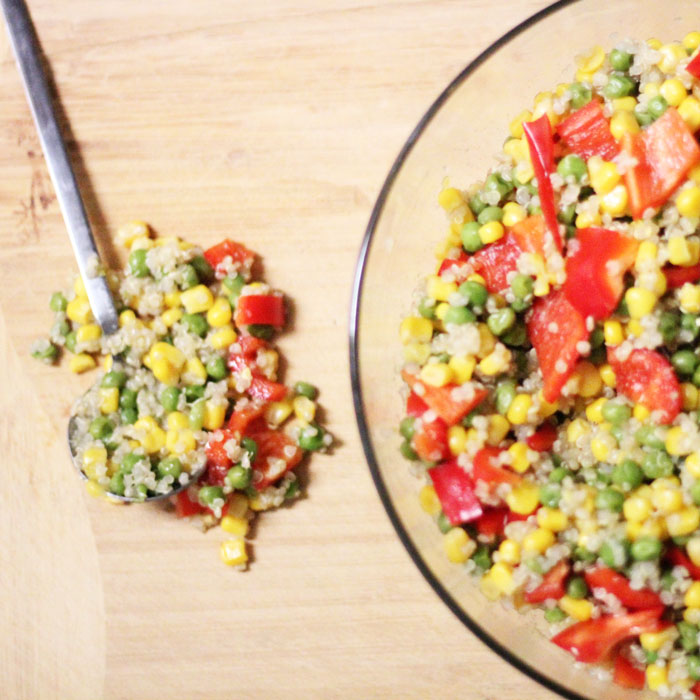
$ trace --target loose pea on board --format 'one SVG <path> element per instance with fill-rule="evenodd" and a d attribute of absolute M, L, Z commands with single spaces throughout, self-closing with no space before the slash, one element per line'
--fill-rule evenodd
<path fill-rule="evenodd" d="M 510 597 L 515 604 L 546 602 L 544 619 L 557 626 L 553 641 L 583 663 L 612 662 L 616 683 L 678 695 L 688 690 L 682 676 L 700 681 L 697 630 L 700 618 L 700 351 L 695 346 L 700 333 L 700 99 L 700 32 L 689 32 L 682 42 L 622 40 L 607 51 L 599 45 L 581 58 L 573 81 L 539 94 L 515 116 L 503 115 L 507 131 L 499 163 L 479 182 L 460 191 L 464 220 L 456 219 L 445 189 L 438 202 L 449 212 L 452 247 L 423 288 L 416 295 L 417 311 L 401 325 L 408 397 L 399 450 L 426 479 L 420 502 L 426 516 L 434 518 L 447 559 L 478 577 L 480 589 L 489 600 Z M 670 603 L 660 594 L 676 588 L 680 566 L 696 581 L 686 591 L 682 605 Z M 668 657 L 673 658 L 674 672 L 667 673 Z"/>
<path fill-rule="evenodd" d="M 254 253 L 229 239 L 204 251 L 179 239 L 152 239 L 147 225 L 137 222 L 126 225 L 118 238 L 131 247 L 125 271 L 116 274 L 122 283 L 115 300 L 120 310 L 120 329 L 107 339 L 93 320 L 80 278 L 70 292 L 52 294 L 49 305 L 56 316 L 50 339 L 36 342 L 32 355 L 48 364 L 59 360 L 62 350 L 70 354 L 69 368 L 76 373 L 104 367 L 90 390 L 78 402 L 73 420 L 72 447 L 82 465 L 91 493 L 117 499 L 140 501 L 180 489 L 171 499 L 178 517 L 201 517 L 208 527 L 226 518 L 228 536 L 219 551 L 225 564 L 244 569 L 248 560 L 245 539 L 253 513 L 276 507 L 300 494 L 300 483 L 294 470 L 308 451 L 326 451 L 333 442 L 329 433 L 315 421 L 317 389 L 307 382 L 297 382 L 293 390 L 277 380 L 278 354 L 270 339 L 282 326 L 280 295 L 251 274 Z M 240 300 L 248 295 L 244 324 L 234 319 Z M 271 408 L 288 402 L 290 410 L 271 412 Z M 293 401 L 300 404 L 295 416 Z"/>

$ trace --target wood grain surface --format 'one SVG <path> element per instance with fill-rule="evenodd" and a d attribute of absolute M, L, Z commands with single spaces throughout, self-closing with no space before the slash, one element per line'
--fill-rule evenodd
<path fill-rule="evenodd" d="M 306 379 L 319 386 L 327 424 L 338 440 L 334 455 L 313 458 L 307 499 L 260 518 L 255 534 L 253 565 L 245 575 L 228 569 L 217 560 L 218 531 L 203 534 L 157 507 L 114 507 L 89 498 L 72 471 L 63 437 L 71 400 L 91 379 L 41 365 L 28 357 L 29 343 L 49 327 L 48 295 L 66 284 L 74 269 L 70 248 L 4 31 L 0 34 L 0 475 L 0 529 L 4 541 L 0 563 L 0 697 L 12 700 L 295 698 L 441 698 L 527 700 L 553 697 L 486 648 L 448 611 L 420 575 L 397 538 L 377 496 L 362 453 L 352 409 L 347 356 L 347 315 L 355 260 L 374 199 L 399 148 L 431 102 L 468 61 L 509 28 L 547 4 L 546 0 L 197 0 L 30 0 L 29 4 L 70 125 L 69 147 L 95 231 L 106 258 L 117 259 L 109 241 L 120 222 L 145 218 L 162 234 L 176 234 L 208 245 L 227 235 L 242 240 L 262 255 L 267 278 L 294 300 L 294 324 L 279 342 L 287 360 L 287 380 Z"/>

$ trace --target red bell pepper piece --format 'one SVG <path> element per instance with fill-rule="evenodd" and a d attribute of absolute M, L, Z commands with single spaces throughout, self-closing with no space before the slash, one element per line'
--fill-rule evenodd
<path fill-rule="evenodd" d="M 687 570 L 690 577 L 694 580 L 700 580 L 700 568 L 694 564 L 680 548 L 676 547 L 672 547 L 667 550 L 666 557 L 674 566 L 679 566 L 683 567 Z"/>
<path fill-rule="evenodd" d="M 635 666 L 623 653 L 618 653 L 615 658 L 613 679 L 614 683 L 622 687 L 641 690 L 644 688 L 646 678 L 644 669 Z"/>
<path fill-rule="evenodd" d="M 245 325 L 254 324 L 259 324 L 270 325 L 276 327 L 282 327 L 285 322 L 285 315 L 284 302 L 282 297 L 278 295 L 246 295 L 238 297 L 234 319 L 235 324 L 240 327 Z"/>
<path fill-rule="evenodd" d="M 466 267 L 466 264 L 469 260 L 469 256 L 462 250 L 457 258 L 445 258 L 442 262 L 438 270 L 438 275 L 442 276 L 445 272 L 452 271 L 458 281 L 463 281 L 471 273 L 469 267 Z"/>
<path fill-rule="evenodd" d="M 686 282 L 694 283 L 700 280 L 700 263 L 695 265 L 686 267 L 671 265 L 665 266 L 662 270 L 666 278 L 668 288 L 672 289 L 682 287 Z"/>
<path fill-rule="evenodd" d="M 406 407 L 406 415 L 416 418 L 422 416 L 428 409 L 428 405 L 418 396 L 415 393 L 411 392 L 407 398 Z"/>
<path fill-rule="evenodd" d="M 474 482 L 481 481 L 485 483 L 489 486 L 491 491 L 495 491 L 500 484 L 506 483 L 516 487 L 522 480 L 521 476 L 495 463 L 503 449 L 496 447 L 487 446 L 478 451 L 474 457 L 472 475 Z"/>
<path fill-rule="evenodd" d="M 231 352 L 228 359 L 228 366 L 232 372 L 238 373 L 246 367 L 252 372 L 252 378 L 246 392 L 251 396 L 265 402 L 280 401 L 286 397 L 287 393 L 287 389 L 285 385 L 271 380 L 265 377 L 260 371 L 255 360 L 258 351 L 254 353 L 250 352 L 246 354 Z"/>
<path fill-rule="evenodd" d="M 447 458 L 451 455 L 448 445 L 447 433 L 448 427 L 442 419 L 438 418 L 430 422 L 423 421 L 415 432 L 411 442 L 413 448 L 420 458 L 425 461 L 434 462 L 439 462 Z"/>
<path fill-rule="evenodd" d="M 626 154 L 637 161 L 636 165 L 627 169 L 624 175 L 630 198 L 630 209 L 635 219 L 641 218 L 646 209 L 655 208 L 665 203 L 669 197 L 682 181 L 690 169 L 700 161 L 700 148 L 692 133 L 676 109 L 670 106 L 662 116 L 639 134 L 624 134 L 623 145 Z"/>
<path fill-rule="evenodd" d="M 252 262 L 256 254 L 249 250 L 242 245 L 229 239 L 226 239 L 220 243 L 211 247 L 204 251 L 203 255 L 212 267 L 216 269 L 227 257 L 231 258 L 233 262 L 245 263 Z"/>
<path fill-rule="evenodd" d="M 693 692 L 696 696 L 696 697 L 700 698 L 700 681 L 697 681 L 691 688 L 691 692 Z"/>
<path fill-rule="evenodd" d="M 567 561 L 562 560 L 546 573 L 540 585 L 530 592 L 526 592 L 524 596 L 526 601 L 532 604 L 541 603 L 549 599 L 553 599 L 557 600 L 563 597 L 566 593 L 565 586 L 565 582 L 570 570 L 570 566 Z"/>
<path fill-rule="evenodd" d="M 686 67 L 686 69 L 690 74 L 699 79 L 700 79 L 700 53 L 697 53 L 688 64 Z"/>
<path fill-rule="evenodd" d="M 597 320 L 608 318 L 617 306 L 624 291 L 624 275 L 634 262 L 638 246 L 637 241 L 616 231 L 599 228 L 588 228 L 578 230 L 576 241 L 569 246 L 575 250 L 566 260 L 566 278 L 563 289 L 568 300 L 580 313 L 583 317 L 592 316 Z"/>
<path fill-rule="evenodd" d="M 265 403 L 253 401 L 249 403 L 242 408 L 234 411 L 230 418 L 227 426 L 230 431 L 237 433 L 239 437 L 245 436 L 250 428 L 256 429 L 265 426 L 263 413 L 264 414 L 266 407 Z"/>
<path fill-rule="evenodd" d="M 471 257 L 471 261 L 475 271 L 482 275 L 485 281 L 488 292 L 497 293 L 509 288 L 508 273 L 517 271 L 517 262 L 523 252 L 512 233 L 507 233 L 502 239 L 483 248 Z"/>
<path fill-rule="evenodd" d="M 458 525 L 476 520 L 482 515 L 483 511 L 481 505 L 474 492 L 472 479 L 453 459 L 443 463 L 429 470 L 429 474 L 445 515 L 453 525 Z"/>
<path fill-rule="evenodd" d="M 204 512 L 206 509 L 197 502 L 190 500 L 187 489 L 182 491 L 175 495 L 174 500 L 175 509 L 177 517 L 181 518 L 188 517 Z"/>
<path fill-rule="evenodd" d="M 535 349 L 544 380 L 543 391 L 544 398 L 550 402 L 555 401 L 575 367 L 580 355 L 576 345 L 581 341 L 587 340 L 588 336 L 584 318 L 568 300 L 562 290 L 557 290 L 542 298 L 536 300 L 527 323 L 528 336 Z"/>
<path fill-rule="evenodd" d="M 660 620 L 665 607 L 658 607 L 618 616 L 607 615 L 574 624 L 553 637 L 551 641 L 570 653 L 579 661 L 585 663 L 596 663 L 608 658 L 615 646 L 626 639 L 637 637 L 644 632 L 658 632 L 672 624 Z"/>
<path fill-rule="evenodd" d="M 608 120 L 604 115 L 601 105 L 598 101 L 593 100 L 569 116 L 556 127 L 557 132 L 570 151 L 578 155 L 586 161 L 593 156 L 599 156 L 606 160 L 610 160 L 618 154 L 619 146 L 611 133 Z"/>
<path fill-rule="evenodd" d="M 404 369 L 401 375 L 414 393 L 417 386 L 423 387 L 417 391 L 420 397 L 449 426 L 455 425 L 487 397 L 489 391 L 482 387 L 474 387 L 472 398 L 453 398 L 453 392 L 460 388 L 456 384 L 448 384 L 442 387 L 435 387 L 422 383 L 417 375 L 411 374 Z"/>
<path fill-rule="evenodd" d="M 475 525 L 479 534 L 488 537 L 493 537 L 502 534 L 507 521 L 507 517 L 510 512 L 509 508 L 495 507 L 484 508 L 483 515 L 476 521 Z"/>
<path fill-rule="evenodd" d="M 241 349 L 241 354 L 248 359 L 255 359 L 259 350 L 269 347 L 269 344 L 266 340 L 248 335 L 239 337 L 237 343 Z"/>
<path fill-rule="evenodd" d="M 545 423 L 533 434 L 526 438 L 526 443 L 529 448 L 538 452 L 546 452 L 551 450 L 554 443 L 557 438 L 557 432 L 555 427 L 550 423 Z"/>
<path fill-rule="evenodd" d="M 304 452 L 299 448 L 294 440 L 279 430 L 264 429 L 258 432 L 249 433 L 248 436 L 256 442 L 258 451 L 253 465 L 253 470 L 259 472 L 263 478 L 251 484 L 259 491 L 265 488 L 278 480 L 286 473 L 295 467 L 301 460 Z"/>
<path fill-rule="evenodd" d="M 636 349 L 624 360 L 618 360 L 615 348 L 608 348 L 607 358 L 616 375 L 617 391 L 635 402 L 640 403 L 651 411 L 658 411 L 660 424 L 670 424 L 682 409 L 682 396 L 678 379 L 672 365 L 663 355 L 651 349 Z"/>
<path fill-rule="evenodd" d="M 664 605 L 658 594 L 648 589 L 633 589 L 626 577 L 608 568 L 597 568 L 585 572 L 584 576 L 590 589 L 597 588 L 602 588 L 609 593 L 613 594 L 625 607 L 632 609 L 647 609 Z"/>
<path fill-rule="evenodd" d="M 537 179 L 540 204 L 547 227 L 557 248 L 561 253 L 563 246 L 559 229 L 552 185 L 549 177 L 555 171 L 554 158 L 554 144 L 550 122 L 548 117 L 545 113 L 538 120 L 522 123 L 528 144 L 534 172 Z"/>
<path fill-rule="evenodd" d="M 544 218 L 538 215 L 534 215 L 526 218 L 511 227 L 510 232 L 521 250 L 524 252 L 535 253 L 545 256 L 545 238 L 546 226 Z"/>

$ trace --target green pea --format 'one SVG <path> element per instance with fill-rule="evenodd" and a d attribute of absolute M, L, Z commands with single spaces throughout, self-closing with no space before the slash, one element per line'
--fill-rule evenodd
<path fill-rule="evenodd" d="M 692 499 L 695 504 L 700 505 L 700 480 L 693 483 L 690 489 L 690 494 Z"/>
<path fill-rule="evenodd" d="M 555 624 L 561 622 L 566 618 L 566 614 L 559 608 L 551 608 L 544 611 L 544 617 L 547 622 L 551 624 Z"/>
<path fill-rule="evenodd" d="M 159 479 L 169 476 L 173 477 L 174 480 L 177 480 L 182 472 L 182 462 L 176 457 L 168 457 L 159 461 L 156 467 L 156 473 Z"/>
<path fill-rule="evenodd" d="M 484 545 L 478 545 L 475 551 L 471 558 L 479 569 L 486 570 L 490 568 L 491 564 L 491 556 L 489 550 L 489 548 Z"/>
<path fill-rule="evenodd" d="M 607 488 L 597 493 L 595 503 L 597 509 L 602 510 L 608 510 L 612 512 L 621 512 L 623 507 L 624 499 L 623 494 L 616 490 L 611 488 Z"/>
<path fill-rule="evenodd" d="M 411 416 L 407 416 L 400 422 L 399 427 L 399 433 L 408 441 L 410 441 L 415 433 L 415 418 Z"/>
<path fill-rule="evenodd" d="M 474 418 L 482 414 L 483 409 L 479 406 L 471 411 L 462 419 L 461 424 L 465 427 L 469 428 L 473 426 L 473 422 Z"/>
<path fill-rule="evenodd" d="M 189 385 L 184 388 L 186 401 L 190 403 L 194 402 L 203 397 L 205 389 L 203 385 Z"/>
<path fill-rule="evenodd" d="M 540 561 L 536 558 L 529 558 L 524 561 L 525 565 L 532 571 L 540 575 L 544 575 L 545 571 Z"/>
<path fill-rule="evenodd" d="M 182 290 L 186 290 L 198 285 L 199 283 L 199 279 L 195 268 L 189 264 L 185 264 L 180 268 L 181 272 L 181 281 L 180 286 Z"/>
<path fill-rule="evenodd" d="M 199 503 L 204 506 L 211 506 L 215 500 L 224 498 L 224 493 L 222 488 L 218 486 L 204 486 L 199 489 L 198 497 Z"/>
<path fill-rule="evenodd" d="M 595 561 L 597 557 L 595 553 L 588 550 L 584 547 L 578 545 L 574 550 L 572 554 L 573 558 L 577 560 L 586 563 L 591 563 Z"/>
<path fill-rule="evenodd" d="M 614 99 L 630 95 L 635 92 L 637 86 L 634 80 L 625 75 L 613 73 L 609 78 L 608 82 L 602 92 L 610 99 Z"/>
<path fill-rule="evenodd" d="M 247 328 L 250 335 L 260 339 L 266 340 L 270 340 L 274 334 L 274 330 L 273 326 L 266 324 L 250 324 Z"/>
<path fill-rule="evenodd" d="M 536 204 L 532 200 L 527 206 L 527 210 L 530 216 L 542 216 L 542 210 L 541 206 Z"/>
<path fill-rule="evenodd" d="M 517 322 L 511 329 L 501 336 L 501 339 L 506 345 L 518 347 L 527 345 L 529 340 L 526 325 L 522 322 Z"/>
<path fill-rule="evenodd" d="M 65 338 L 70 331 L 71 327 L 69 323 L 64 318 L 63 320 L 57 321 L 54 326 L 54 329 L 57 334 Z"/>
<path fill-rule="evenodd" d="M 612 482 L 626 490 L 631 490 L 640 486 L 643 480 L 643 472 L 637 463 L 630 459 L 626 459 L 614 467 L 612 473 Z"/>
<path fill-rule="evenodd" d="M 661 95 L 657 95 L 650 99 L 647 104 L 647 110 L 653 119 L 657 119 L 664 114 L 664 112 L 668 109 L 669 105 L 666 99 Z"/>
<path fill-rule="evenodd" d="M 700 680 L 700 656 L 696 655 L 691 655 L 686 657 L 686 663 L 688 671 L 689 676 L 695 681 Z"/>
<path fill-rule="evenodd" d="M 605 540 L 602 544 L 599 551 L 599 555 L 604 564 L 610 568 L 617 569 L 623 568 L 627 563 L 629 555 L 629 546 L 627 542 L 615 540 Z"/>
<path fill-rule="evenodd" d="M 191 259 L 189 264 L 194 268 L 200 281 L 205 284 L 210 284 L 214 279 L 214 270 L 207 260 L 202 255 L 196 256 Z"/>
<path fill-rule="evenodd" d="M 298 443 L 301 448 L 305 450 L 314 451 L 320 450 L 324 445 L 324 430 L 314 423 L 312 423 L 307 427 L 302 429 L 298 436 Z"/>
<path fill-rule="evenodd" d="M 601 347 L 593 348 L 592 349 L 589 355 L 589 361 L 596 366 L 600 366 L 606 361 L 607 357 L 606 351 L 605 347 Z"/>
<path fill-rule="evenodd" d="M 618 71 L 627 71 L 631 66 L 633 57 L 630 53 L 617 49 L 613 49 L 610 53 L 608 58 L 612 69 Z"/>
<path fill-rule="evenodd" d="M 453 527 L 446 515 L 441 511 L 437 518 L 436 522 L 439 529 L 441 533 L 445 534 L 450 531 Z"/>
<path fill-rule="evenodd" d="M 615 424 L 623 423 L 631 418 L 632 412 L 629 406 L 615 401 L 607 401 L 602 408 L 602 415 L 605 420 Z"/>
<path fill-rule="evenodd" d="M 449 324 L 462 325 L 475 322 L 476 318 L 475 314 L 470 310 L 463 306 L 450 306 L 446 312 L 443 320 L 445 324 Z"/>
<path fill-rule="evenodd" d="M 120 408 L 120 416 L 122 424 L 132 425 L 137 421 L 138 417 L 138 411 L 136 407 L 129 407 L 125 408 Z"/>
<path fill-rule="evenodd" d="M 688 332 L 692 336 L 692 340 L 695 340 L 700 332 L 700 326 L 698 326 L 698 315 L 694 314 L 682 314 L 681 319 L 681 329 Z"/>
<path fill-rule="evenodd" d="M 311 400 L 315 400 L 317 394 L 317 390 L 312 384 L 302 381 L 297 381 L 294 386 L 294 393 L 299 396 L 303 396 Z"/>
<path fill-rule="evenodd" d="M 295 480 L 290 483 L 285 492 L 284 496 L 285 500 L 290 500 L 296 497 L 300 490 L 300 485 L 298 480 Z"/>
<path fill-rule="evenodd" d="M 68 303 L 66 297 L 60 292 L 55 292 L 50 296 L 49 306 L 52 311 L 56 312 L 60 312 L 65 311 Z"/>
<path fill-rule="evenodd" d="M 505 333 L 514 325 L 516 319 L 514 310 L 509 307 L 504 307 L 489 315 L 487 322 L 488 327 L 494 335 L 499 336 Z"/>
<path fill-rule="evenodd" d="M 481 249 L 484 245 L 479 235 L 479 230 L 480 226 L 478 222 L 472 221 L 464 224 L 460 235 L 463 246 L 466 251 L 473 253 Z"/>
<path fill-rule="evenodd" d="M 237 273 L 231 276 L 228 276 L 222 280 L 222 286 L 225 288 L 229 295 L 235 296 L 239 296 L 241 291 L 245 285 L 245 279 L 239 274 Z"/>
<path fill-rule="evenodd" d="M 561 483 L 567 476 L 571 476 L 571 472 L 565 468 L 560 466 L 558 466 L 550 472 L 548 479 L 550 483 Z"/>
<path fill-rule="evenodd" d="M 691 539 L 691 535 L 684 535 L 680 536 L 675 536 L 670 539 L 676 545 L 680 547 L 685 547 L 690 539 Z"/>
<path fill-rule="evenodd" d="M 123 497 L 125 491 L 124 474 L 123 472 L 116 472 L 111 477 L 108 489 L 110 492 Z"/>
<path fill-rule="evenodd" d="M 192 334 L 203 338 L 209 329 L 209 325 L 203 314 L 194 313 L 192 314 L 184 314 L 181 319 L 181 321 L 186 327 L 188 332 Z"/>
<path fill-rule="evenodd" d="M 481 225 L 496 221 L 501 221 L 503 217 L 503 208 L 496 206 L 488 206 L 482 210 L 478 216 L 477 221 Z"/>
<path fill-rule="evenodd" d="M 691 652 L 698 648 L 698 634 L 700 630 L 697 626 L 684 621 L 679 621 L 676 626 L 680 636 L 681 644 L 686 652 Z"/>
<path fill-rule="evenodd" d="M 581 83 L 577 82 L 570 85 L 571 99 L 571 104 L 574 109 L 578 109 L 586 105 L 592 98 L 592 89 Z"/>
<path fill-rule="evenodd" d="M 92 437 L 98 440 L 105 440 L 111 435 L 114 429 L 114 425 L 112 421 L 105 416 L 98 416 L 92 420 L 89 426 L 89 431 Z"/>
<path fill-rule="evenodd" d="M 127 380 L 127 376 L 125 372 L 120 370 L 113 370 L 106 373 L 101 380 L 101 387 L 115 387 L 121 389 L 125 386 Z"/>
<path fill-rule="evenodd" d="M 604 343 L 604 334 L 603 329 L 598 325 L 591 333 L 589 340 L 592 348 L 602 347 Z"/>
<path fill-rule="evenodd" d="M 645 662 L 648 664 L 652 664 L 656 662 L 658 658 L 658 652 L 651 650 L 644 650 Z"/>
<path fill-rule="evenodd" d="M 679 375 L 684 376 L 690 376 L 694 374 L 698 359 L 692 351 L 688 349 L 676 351 L 671 357 L 671 362 Z"/>
<path fill-rule="evenodd" d="M 658 559 L 662 550 L 662 545 L 660 539 L 650 536 L 640 536 L 631 544 L 631 556 L 637 561 L 650 561 Z"/>
<path fill-rule="evenodd" d="M 236 465 L 227 471 L 226 480 L 227 482 L 232 489 L 237 489 L 242 490 L 248 487 L 250 484 L 252 476 L 252 470 L 244 468 L 240 465 Z"/>
<path fill-rule="evenodd" d="M 561 487 L 557 484 L 542 484 L 539 489 L 539 501 L 545 506 L 549 508 L 557 508 L 561 498 Z"/>
<path fill-rule="evenodd" d="M 567 228 L 573 224 L 576 217 L 576 207 L 575 202 L 567 205 L 558 212 L 557 217 L 559 221 L 567 226 Z M 575 225 L 570 232 L 569 238 L 575 237 L 576 231 Z"/>
<path fill-rule="evenodd" d="M 45 348 L 41 350 L 36 350 L 31 353 L 32 357 L 39 360 L 43 361 L 47 363 L 51 363 L 57 358 L 58 354 L 58 347 L 52 343 L 50 341 Z"/>
<path fill-rule="evenodd" d="M 585 161 L 577 155 L 573 154 L 570 154 L 563 157 L 559 162 L 557 166 L 557 171 L 560 176 L 565 179 L 572 177 L 578 182 L 587 174 L 587 167 Z"/>
<path fill-rule="evenodd" d="M 198 399 L 191 405 L 189 416 L 189 422 L 191 430 L 201 430 L 203 425 L 205 414 L 205 403 L 204 399 Z"/>
<path fill-rule="evenodd" d="M 137 405 L 137 391 L 125 388 L 120 391 L 119 404 L 120 408 L 135 408 Z"/>
<path fill-rule="evenodd" d="M 143 249 L 139 249 L 131 252 L 128 259 L 129 269 L 131 275 L 140 278 L 148 276 L 150 272 L 146 262 L 146 257 L 147 251 Z"/>
<path fill-rule="evenodd" d="M 250 464 L 253 464 L 255 462 L 258 452 L 258 446 L 255 440 L 251 438 L 246 437 L 241 440 L 241 446 L 248 454 Z"/>
<path fill-rule="evenodd" d="M 412 461 L 418 460 L 418 455 L 413 449 L 408 441 L 403 441 L 400 446 L 399 450 L 402 456 L 406 459 Z"/>
<path fill-rule="evenodd" d="M 487 206 L 481 197 L 480 194 L 476 193 L 470 198 L 468 203 L 471 210 L 475 216 L 478 216 L 481 212 Z"/>
<path fill-rule="evenodd" d="M 215 356 L 208 361 L 206 365 L 206 370 L 209 377 L 215 381 L 219 381 L 223 379 L 227 376 L 228 372 L 225 360 L 220 356 Z"/>
<path fill-rule="evenodd" d="M 616 311 L 617 315 L 623 316 L 625 317 L 629 317 L 629 311 L 626 299 L 623 297 L 620 301 L 617 307 Z"/>
<path fill-rule="evenodd" d="M 507 181 L 501 176 L 493 172 L 492 174 L 488 175 L 485 181 L 484 188 L 487 191 L 498 191 L 502 199 L 512 192 L 514 188 L 512 181 Z"/>
<path fill-rule="evenodd" d="M 139 455 L 135 453 L 131 452 L 125 455 L 122 459 L 120 466 L 120 471 L 126 474 L 130 474 L 138 463 L 146 459 L 143 455 Z"/>
<path fill-rule="evenodd" d="M 515 297 L 521 299 L 525 299 L 531 297 L 534 286 L 533 279 L 528 275 L 518 273 L 514 276 L 511 282 L 511 288 Z"/>
<path fill-rule="evenodd" d="M 75 331 L 71 331 L 65 335 L 65 346 L 70 352 L 75 353 L 76 349 L 77 339 Z"/>
<path fill-rule="evenodd" d="M 172 412 L 177 410 L 180 396 L 180 391 L 177 387 L 169 386 L 162 391 L 160 395 L 160 403 L 167 412 Z"/>
<path fill-rule="evenodd" d="M 670 456 L 665 452 L 661 450 L 655 450 L 646 454 L 643 459 L 641 465 L 643 472 L 647 478 L 652 479 L 671 476 L 674 471 L 673 462 Z"/>
<path fill-rule="evenodd" d="M 570 579 L 567 585 L 566 591 L 568 596 L 575 599 L 580 599 L 585 598 L 588 593 L 588 587 L 584 579 L 578 575 Z"/>
<path fill-rule="evenodd" d="M 676 580 L 671 571 L 667 571 L 662 574 L 660 578 L 660 582 L 662 590 L 666 590 L 667 591 L 671 589 L 675 583 Z"/>
<path fill-rule="evenodd" d="M 692 383 L 696 386 L 700 387 L 700 367 L 698 367 L 693 374 L 692 379 Z"/>
<path fill-rule="evenodd" d="M 495 390 L 495 403 L 497 411 L 504 416 L 516 395 L 516 384 L 514 380 L 509 379 L 503 381 L 498 384 Z"/>
<path fill-rule="evenodd" d="M 666 344 L 673 342 L 676 338 L 680 327 L 680 321 L 679 317 L 676 313 L 665 311 L 660 316 L 658 328 Z"/>
<path fill-rule="evenodd" d="M 645 127 L 652 123 L 654 119 L 649 112 L 644 109 L 640 109 L 636 107 L 633 112 L 634 115 L 638 123 L 641 127 Z"/>
<path fill-rule="evenodd" d="M 484 285 L 475 281 L 466 281 L 459 286 L 458 292 L 467 299 L 469 305 L 478 307 L 482 307 L 486 304 L 488 297 L 488 293 Z"/>
<path fill-rule="evenodd" d="M 430 299 L 427 297 L 423 297 L 418 304 L 418 311 L 421 316 L 425 318 L 431 319 L 435 319 L 435 305 L 434 300 Z"/>
<path fill-rule="evenodd" d="M 636 431 L 634 436 L 636 441 L 641 445 L 657 449 L 663 449 L 665 445 L 664 440 L 658 435 L 654 426 L 642 426 Z"/>

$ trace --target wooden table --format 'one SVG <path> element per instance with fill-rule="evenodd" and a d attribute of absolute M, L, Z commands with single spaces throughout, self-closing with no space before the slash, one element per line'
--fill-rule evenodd
<path fill-rule="evenodd" d="M 0 35 L 0 376 L 1 436 L 0 527 L 4 540 L 0 570 L 0 696 L 12 700 L 287 698 L 444 698 L 516 700 L 553 697 L 491 652 L 455 619 L 421 577 L 396 536 L 374 490 L 357 435 L 348 376 L 347 313 L 356 256 L 374 199 L 397 152 L 428 105 L 463 65 L 507 29 L 547 4 L 547 0 L 377 0 L 365 3 L 348 0 L 169 0 L 30 0 L 30 8 L 52 67 L 72 132 L 71 151 L 95 231 L 111 259 L 110 237 L 123 221 L 144 217 L 162 234 L 177 234 L 208 245 L 227 235 L 244 241 L 263 256 L 267 278 L 295 300 L 294 324 L 279 343 L 288 361 L 288 379 L 305 378 L 320 386 L 326 421 L 337 440 L 335 454 L 312 459 L 309 495 L 304 501 L 261 518 L 254 539 L 254 563 L 245 575 L 222 566 L 216 552 L 221 532 L 202 533 L 154 507 L 115 508 L 89 498 L 72 471 L 63 438 L 70 400 L 91 380 L 41 365 L 28 357 L 29 342 L 49 328 L 49 292 L 66 284 L 75 266 L 5 34 Z"/>

